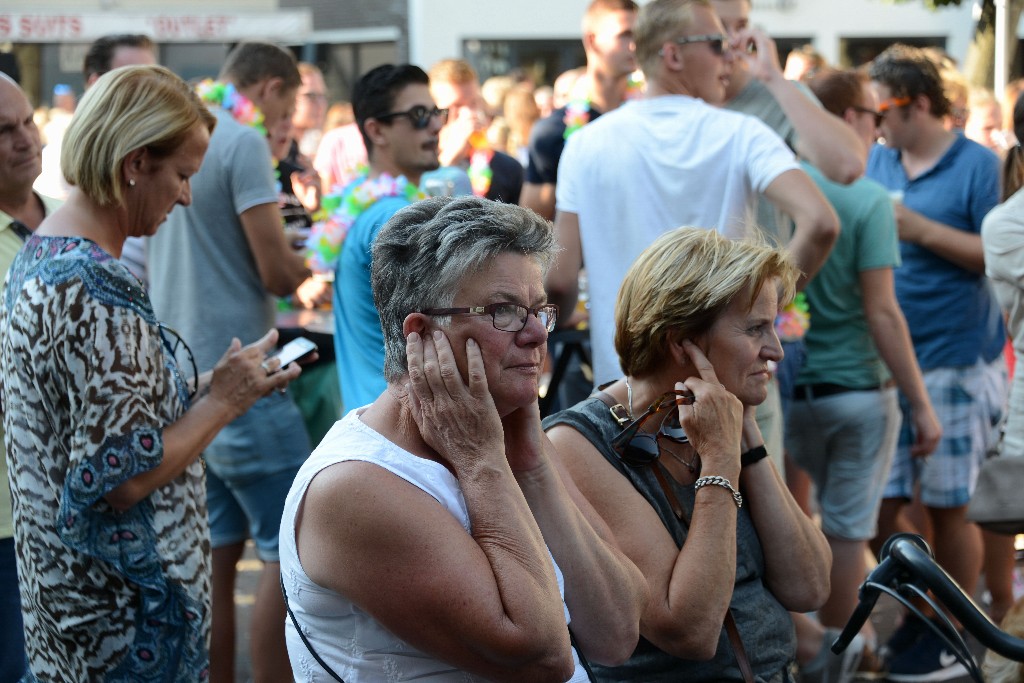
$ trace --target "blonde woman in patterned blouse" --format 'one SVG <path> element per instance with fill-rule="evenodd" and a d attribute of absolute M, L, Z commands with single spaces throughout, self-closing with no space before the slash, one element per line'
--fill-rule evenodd
<path fill-rule="evenodd" d="M 182 80 L 164 68 L 132 66 L 109 72 L 84 97 L 64 139 L 61 167 L 73 189 L 66 203 L 43 222 L 13 263 L 0 305 L 0 375 L 30 680 L 65 681 L 200 681 L 209 677 L 209 543 L 201 451 L 224 425 L 245 411 L 258 397 L 282 388 L 300 372 L 295 365 L 277 373 L 278 360 L 264 360 L 276 340 L 276 332 L 245 348 L 235 339 L 213 371 L 198 377 L 178 350 L 187 347 L 155 319 L 145 289 L 118 260 L 126 237 L 152 235 L 176 204 L 190 204 L 190 179 L 202 161 L 215 120 Z"/>

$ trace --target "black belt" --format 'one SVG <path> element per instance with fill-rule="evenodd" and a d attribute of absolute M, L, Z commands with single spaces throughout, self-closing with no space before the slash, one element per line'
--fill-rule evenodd
<path fill-rule="evenodd" d="M 798 385 L 794 387 L 795 398 L 805 400 L 811 400 L 838 394 L 857 391 L 876 391 L 892 385 L 892 381 L 885 384 L 878 384 L 867 387 L 851 387 L 829 383 L 817 383 Z"/>

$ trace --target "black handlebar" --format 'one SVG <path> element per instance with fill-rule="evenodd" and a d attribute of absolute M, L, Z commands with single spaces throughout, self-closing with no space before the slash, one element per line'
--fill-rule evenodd
<path fill-rule="evenodd" d="M 888 585 L 900 574 L 900 566 L 891 558 L 887 557 L 871 572 L 859 591 L 860 599 L 858 604 L 843 630 L 831 646 L 832 651 L 837 654 L 843 653 L 852 640 L 860 631 L 872 612 L 881 593 L 877 588 L 877 584 Z"/>
<path fill-rule="evenodd" d="M 920 536 L 905 533 L 895 535 L 886 542 L 881 551 L 881 562 L 869 575 L 860 589 L 860 601 L 849 621 L 830 649 L 837 654 L 843 652 L 868 618 L 883 588 L 897 589 L 911 585 L 922 591 L 930 590 L 937 600 L 985 647 L 1011 660 L 1024 662 L 1024 640 L 1011 636 L 998 628 L 950 576 L 933 559 L 930 549 Z"/>

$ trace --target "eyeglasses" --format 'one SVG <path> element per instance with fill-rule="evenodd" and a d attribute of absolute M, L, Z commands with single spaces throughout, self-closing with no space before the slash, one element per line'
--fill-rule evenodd
<path fill-rule="evenodd" d="M 437 107 L 429 108 L 423 105 L 417 105 L 406 111 L 392 112 L 383 114 L 372 117 L 381 121 L 398 117 L 405 117 L 410 120 L 414 129 L 419 130 L 427 128 L 430 124 L 432 118 L 437 117 L 442 118 L 442 125 L 447 121 L 448 109 L 442 109 Z"/>
<path fill-rule="evenodd" d="M 619 454 L 623 462 L 633 467 L 641 467 L 651 464 L 660 457 L 660 449 L 657 442 L 659 437 L 664 437 L 675 443 L 687 443 L 688 438 L 682 428 L 670 426 L 668 420 L 670 413 L 666 415 L 656 432 L 646 432 L 640 431 L 647 420 L 668 408 L 680 405 L 692 405 L 695 399 L 693 393 L 686 390 L 673 390 L 658 397 L 641 416 L 625 427 L 621 433 L 613 439 L 611 445 Z"/>
<path fill-rule="evenodd" d="M 671 42 L 681 45 L 704 42 L 708 43 L 711 50 L 716 56 L 722 56 L 728 47 L 728 41 L 726 36 L 722 34 L 703 34 L 693 36 L 674 38 Z"/>
<path fill-rule="evenodd" d="M 174 363 L 172 370 L 191 400 L 197 392 L 199 382 L 199 372 L 192 351 L 178 332 L 163 323 L 158 323 L 158 328 L 164 348 Z"/>
<path fill-rule="evenodd" d="M 457 308 L 426 309 L 419 312 L 426 315 L 439 316 L 467 314 L 478 315 L 490 315 L 495 328 L 502 331 L 518 332 L 524 329 L 530 314 L 535 315 L 548 332 L 553 332 L 558 314 L 558 306 L 554 304 L 547 304 L 534 308 L 527 307 L 516 303 L 502 302 L 484 306 Z"/>
<path fill-rule="evenodd" d="M 875 127 L 880 126 L 884 118 L 884 112 L 882 112 L 859 106 L 854 105 L 851 108 L 855 111 L 860 113 L 873 115 Z"/>
<path fill-rule="evenodd" d="M 881 117 L 878 121 L 880 123 L 886 113 L 893 108 L 901 108 L 907 106 L 912 102 L 912 98 L 909 96 L 905 96 L 901 97 L 894 97 L 879 103 L 878 112 Z"/>

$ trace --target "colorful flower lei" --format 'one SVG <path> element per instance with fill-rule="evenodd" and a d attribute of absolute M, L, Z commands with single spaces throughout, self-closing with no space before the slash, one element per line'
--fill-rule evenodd
<path fill-rule="evenodd" d="M 348 191 L 326 195 L 322 198 L 321 209 L 308 237 L 306 264 L 316 273 L 332 273 L 340 256 L 342 245 L 349 230 L 359 216 L 367 209 L 379 200 L 386 197 L 403 197 L 410 203 L 426 198 L 425 194 L 402 175 L 395 178 L 384 172 L 375 178 L 362 178 L 349 185 Z"/>
<path fill-rule="evenodd" d="M 562 138 L 566 140 L 590 121 L 591 101 L 589 95 L 584 92 L 582 95 L 573 98 L 566 106 L 563 121 L 566 127 Z M 625 100 L 637 99 L 643 94 L 644 84 L 641 76 L 637 71 L 629 75 Z"/>
<path fill-rule="evenodd" d="M 467 173 L 470 179 L 474 195 L 481 197 L 485 197 L 490 188 L 493 178 L 493 171 L 491 167 L 491 161 L 494 155 L 494 151 L 486 147 L 474 148 L 473 152 L 470 157 L 470 163 Z"/>
<path fill-rule="evenodd" d="M 798 341 L 804 337 L 810 325 L 810 317 L 809 306 L 804 293 L 800 291 L 794 298 L 777 316 L 775 322 L 776 332 L 782 342 Z"/>
<path fill-rule="evenodd" d="M 196 85 L 196 93 L 204 103 L 216 105 L 229 112 L 236 121 L 244 125 L 254 128 L 264 136 L 267 136 L 267 130 L 263 124 L 264 116 L 258 107 L 249 99 L 237 91 L 234 84 L 207 79 Z"/>

